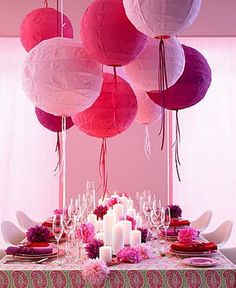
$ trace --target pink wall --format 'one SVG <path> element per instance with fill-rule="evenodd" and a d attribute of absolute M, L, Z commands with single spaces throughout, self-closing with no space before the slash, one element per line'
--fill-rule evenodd
<path fill-rule="evenodd" d="M 151 146 L 152 152 L 150 161 L 146 159 L 144 152 L 144 127 L 135 122 L 127 131 L 120 135 L 107 140 L 108 152 L 109 186 L 111 192 L 116 191 L 128 192 L 134 195 L 138 191 L 140 192 L 146 189 L 150 189 L 152 193 L 157 195 L 163 202 L 167 203 L 167 185 L 166 187 L 167 177 L 166 152 L 160 152 L 160 137 L 158 137 L 159 123 L 153 123 L 150 127 Z M 98 172 L 98 167 L 101 139 L 90 137 L 82 133 L 75 126 L 67 132 L 67 199 L 74 197 L 79 193 L 85 193 L 85 180 L 95 180 L 97 185 L 101 184 Z"/>

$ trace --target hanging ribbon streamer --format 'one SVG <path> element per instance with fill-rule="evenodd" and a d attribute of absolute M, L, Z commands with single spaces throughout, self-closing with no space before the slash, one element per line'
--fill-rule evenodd
<path fill-rule="evenodd" d="M 56 176 L 58 172 L 59 170 L 60 172 L 61 166 L 61 158 L 60 143 L 60 136 L 58 131 L 57 133 L 57 141 L 56 145 L 55 152 L 57 152 L 58 156 L 58 161 L 54 170 L 54 176 Z"/>
<path fill-rule="evenodd" d="M 46 8 L 48 8 L 48 0 L 44 0 L 45 9 Z"/>
<path fill-rule="evenodd" d="M 62 117 L 62 133 L 61 131 L 62 139 L 62 155 L 61 160 L 60 175 L 62 172 L 62 176 L 61 178 L 63 185 L 63 207 L 65 207 L 66 199 L 66 163 L 67 165 L 66 160 L 66 117 Z"/>
<path fill-rule="evenodd" d="M 109 194 L 108 187 L 108 181 L 107 164 L 107 151 L 106 138 L 103 138 L 100 152 L 99 161 L 99 174 L 101 179 L 101 183 L 97 190 L 99 190 L 102 188 L 103 193 L 102 200 L 105 198 L 106 194 Z"/>
<path fill-rule="evenodd" d="M 172 146 L 172 147 L 175 146 L 175 161 L 176 171 L 179 182 L 181 182 L 181 180 L 179 170 L 179 166 L 181 165 L 179 155 L 179 146 L 181 138 L 180 133 L 180 128 L 178 116 L 178 110 L 176 110 L 176 122 L 175 137 L 175 141 L 173 145 Z"/>
<path fill-rule="evenodd" d="M 61 17 L 61 36 L 63 39 L 64 35 L 64 24 L 65 26 L 64 19 L 64 9 L 63 0 L 61 0 L 60 5 L 61 11 L 61 15 L 60 13 Z"/>
<path fill-rule="evenodd" d="M 145 133 L 144 148 L 145 154 L 147 159 L 150 160 L 151 150 L 150 140 L 150 136 L 148 126 L 149 125 L 145 124 Z"/>

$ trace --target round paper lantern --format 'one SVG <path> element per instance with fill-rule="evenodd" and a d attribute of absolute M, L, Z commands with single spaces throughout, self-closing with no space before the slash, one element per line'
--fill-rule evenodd
<path fill-rule="evenodd" d="M 61 13 L 56 10 L 52 8 L 41 8 L 34 10 L 25 16 L 20 26 L 20 38 L 23 45 L 27 52 L 29 51 L 35 46 L 42 41 L 48 39 L 55 37 L 61 36 Z M 71 23 L 67 16 L 63 15 L 63 24 L 64 22 L 63 31 L 63 37 L 69 38 L 73 38 L 73 28 Z"/>
<path fill-rule="evenodd" d="M 127 64 L 136 58 L 141 52 L 145 46 L 146 42 L 146 36 L 139 32 L 131 23 L 126 16 L 122 1 L 123 0 L 95 0 L 90 5 L 83 16 L 81 24 L 81 37 L 83 46 L 89 55 L 90 57 L 103 64 L 110 66 L 122 66 Z"/>
<path fill-rule="evenodd" d="M 161 115 L 161 107 L 155 104 L 149 97 L 145 91 L 138 90 L 136 91 L 135 92 L 135 96 L 136 94 L 138 104 L 138 108 L 135 120 L 141 124 L 149 124 L 155 121 L 156 120 L 160 119 Z"/>
<path fill-rule="evenodd" d="M 133 85 L 139 89 L 144 91 L 159 90 L 158 84 L 159 64 L 160 60 L 159 49 L 159 44 L 160 40 L 149 38 L 146 47 L 139 57 L 131 63 L 129 65 L 125 66 L 125 70 L 129 78 Z M 168 88 L 175 83 L 181 75 L 183 73 L 185 62 L 184 52 L 182 47 L 178 40 L 174 38 L 171 38 L 164 40 L 165 46 L 165 55 L 166 70 L 168 82 Z"/>
<path fill-rule="evenodd" d="M 149 0 L 145 1 L 141 0 L 123 0 L 124 7 L 128 18 L 139 31 L 150 37 L 155 37 L 168 35 L 169 36 L 175 36 L 186 29 L 192 24 L 199 13 L 200 8 L 202 0 L 173 0 L 169 1 L 161 0 Z"/>
<path fill-rule="evenodd" d="M 43 126 L 49 130 L 53 132 L 61 132 L 62 130 L 62 117 L 53 115 L 42 110 L 36 107 L 35 108 L 35 112 L 38 120 L 41 124 Z M 72 121 L 71 117 L 67 117 L 66 122 L 66 130 L 70 129 L 74 124 Z"/>
<path fill-rule="evenodd" d="M 185 56 L 186 62 L 184 71 L 182 75 L 176 83 L 171 87 L 161 92 L 148 92 L 149 97 L 156 103 L 161 106 L 168 109 L 173 110 L 183 109 L 194 105 L 204 98 L 211 83 L 211 70 L 206 59 L 204 57 L 199 51 L 190 47 L 183 45 Z"/>
<path fill-rule="evenodd" d="M 137 110 L 137 102 L 136 97 L 129 83 L 122 79 L 121 77 L 117 76 L 116 80 L 116 84 L 114 84 L 114 75 L 106 73 L 104 73 L 104 80 L 101 91 L 100 95 L 91 107 L 84 111 L 73 116 L 72 115 L 72 119 L 75 124 L 80 130 L 89 135 L 100 138 L 105 138 L 112 137 L 123 132 L 129 128 L 135 117 Z"/>
<path fill-rule="evenodd" d="M 75 40 L 63 38 L 51 38 L 53 39 L 44 40 L 31 50 L 27 57 L 23 67 L 23 86 L 26 93 L 35 106 L 51 114 L 59 116 L 70 116 L 86 109 L 92 105 L 100 93 L 103 79 L 102 70 L 102 65 L 89 58 L 88 56 Z"/>

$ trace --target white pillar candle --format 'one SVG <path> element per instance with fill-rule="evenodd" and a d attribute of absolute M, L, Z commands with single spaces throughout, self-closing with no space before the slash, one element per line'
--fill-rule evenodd
<path fill-rule="evenodd" d="M 92 224 L 94 227 L 96 232 L 97 222 L 97 216 L 96 215 L 91 213 L 92 214 L 88 214 L 87 218 L 87 222 Z"/>
<path fill-rule="evenodd" d="M 136 212 L 134 208 L 128 208 L 127 212 L 127 216 L 128 215 L 134 218 L 136 217 Z"/>
<path fill-rule="evenodd" d="M 124 227 L 124 245 L 130 245 L 130 233 L 132 229 L 132 225 L 131 221 L 125 220 L 124 220 L 120 222 Z"/>
<path fill-rule="evenodd" d="M 97 220 L 96 227 L 96 231 L 98 232 L 102 232 L 103 230 L 103 220 Z"/>
<path fill-rule="evenodd" d="M 103 200 L 100 198 L 98 201 L 98 205 L 101 206 L 102 205 L 103 207 Z"/>
<path fill-rule="evenodd" d="M 128 207 L 128 198 L 123 195 L 124 196 L 120 197 L 120 203 L 124 205 L 124 214 L 126 215 Z"/>
<path fill-rule="evenodd" d="M 118 223 L 113 226 L 113 231 L 112 250 L 114 255 L 116 255 L 123 247 L 124 249 L 124 226 L 120 223 Z"/>
<path fill-rule="evenodd" d="M 114 214 L 116 217 L 117 221 L 119 221 L 123 219 L 124 217 L 124 205 L 122 204 L 116 204 L 114 205 L 113 206 L 113 210 Z"/>
<path fill-rule="evenodd" d="M 95 238 L 98 240 L 100 240 L 104 241 L 104 232 L 98 232 L 97 234 L 96 232 Z"/>
<path fill-rule="evenodd" d="M 107 212 L 107 214 L 113 214 L 114 216 L 114 211 L 110 208 Z"/>
<path fill-rule="evenodd" d="M 138 227 L 142 227 L 142 217 L 138 215 L 136 217 L 136 226 Z"/>
<path fill-rule="evenodd" d="M 127 204 L 128 209 L 131 208 L 133 208 L 133 200 L 132 199 L 128 199 Z"/>
<path fill-rule="evenodd" d="M 103 218 L 103 224 L 104 240 L 105 244 L 109 245 L 107 246 L 112 246 L 112 230 L 113 226 L 116 222 L 116 218 L 115 215 L 111 214 L 105 214 Z"/>
<path fill-rule="evenodd" d="M 109 246 L 103 246 L 99 248 L 99 259 L 100 259 L 104 260 L 107 264 L 108 263 L 112 261 L 112 248 Z"/>
<path fill-rule="evenodd" d="M 120 198 L 117 194 L 115 190 L 113 195 L 111 195 L 111 198 L 115 198 L 119 199 Z"/>
<path fill-rule="evenodd" d="M 133 247 L 134 247 L 141 244 L 141 231 L 137 230 L 132 230 L 130 234 L 130 246 Z"/>

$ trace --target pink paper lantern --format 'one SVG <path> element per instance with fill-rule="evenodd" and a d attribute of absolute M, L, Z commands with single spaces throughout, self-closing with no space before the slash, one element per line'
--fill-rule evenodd
<path fill-rule="evenodd" d="M 186 61 L 184 72 L 177 82 L 171 87 L 167 89 L 163 92 L 148 92 L 149 97 L 157 104 L 167 109 L 173 110 L 177 110 L 186 108 L 192 106 L 196 104 L 203 99 L 206 94 L 211 83 L 211 70 L 209 65 L 203 55 L 197 50 L 187 46 L 183 45 Z"/>
<path fill-rule="evenodd" d="M 175 36 L 189 27 L 193 23 L 199 12 L 201 5 L 202 0 L 173 0 L 169 1 L 157 0 L 123 0 L 125 11 L 127 16 L 131 22 L 139 31 L 152 38 L 166 35 L 171 36 Z"/>
<path fill-rule="evenodd" d="M 149 97 L 146 92 L 140 90 L 136 90 L 138 91 L 135 91 L 135 96 L 136 94 L 138 104 L 138 108 L 135 120 L 141 124 L 149 124 L 155 121 L 156 120 L 160 119 L 161 115 L 161 108 L 160 106 L 155 104 Z"/>
<path fill-rule="evenodd" d="M 35 108 L 35 113 L 40 124 L 49 130 L 53 132 L 61 132 L 62 130 L 62 117 L 53 115 L 42 110 L 36 107 Z M 70 129 L 74 124 L 72 121 L 71 117 L 67 117 L 66 122 L 66 130 Z"/>
<path fill-rule="evenodd" d="M 100 95 L 91 107 L 84 111 L 73 116 L 72 115 L 72 119 L 75 124 L 80 130 L 89 135 L 100 138 L 105 138 L 112 137 L 121 133 L 128 129 L 135 117 L 137 110 L 137 102 L 136 97 L 129 83 L 122 79 L 121 77 L 117 76 L 116 85 L 114 82 L 114 75 L 106 73 L 104 73 L 104 80 L 101 91 Z"/>
<path fill-rule="evenodd" d="M 160 40 L 149 38 L 146 47 L 139 57 L 131 63 L 125 66 L 125 70 L 129 78 L 133 85 L 139 89 L 144 91 L 159 90 L 158 84 L 159 64 L 160 59 L 159 56 L 159 44 Z M 166 70 L 168 82 L 168 87 L 172 86 L 178 79 L 184 71 L 185 60 L 183 48 L 179 42 L 176 38 L 171 38 L 164 40 L 165 46 L 165 54 Z"/>
<path fill-rule="evenodd" d="M 23 68 L 23 86 L 26 93 L 35 106 L 51 114 L 59 116 L 69 116 L 82 111 L 90 107 L 99 95 L 103 80 L 102 69 L 102 65 L 89 58 L 82 47 L 75 40 L 64 38 L 54 38 L 43 41 L 31 50 L 26 59 Z"/>
<path fill-rule="evenodd" d="M 40 8 L 35 10 L 34 10 L 25 16 L 20 26 L 20 38 L 23 46 L 28 52 L 34 47 L 42 41 L 48 39 L 55 37 L 61 36 L 61 13 L 56 10 L 52 8 Z M 71 23 L 67 16 L 63 15 L 63 24 L 64 22 L 63 31 L 63 37 L 69 38 L 73 38 L 73 28 Z"/>
<path fill-rule="evenodd" d="M 83 46 L 89 55 L 90 57 L 103 64 L 110 66 L 122 66 L 127 64 L 136 58 L 141 52 L 145 46 L 146 42 L 146 36 L 139 32 L 130 22 L 127 17 L 121 0 L 95 0 L 89 6 L 83 16 L 81 24 L 81 37 Z"/>

